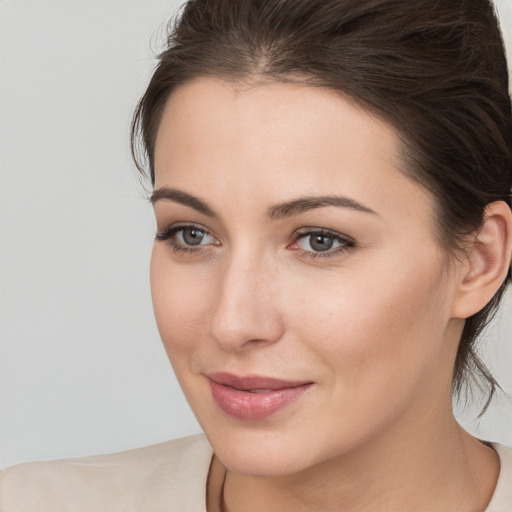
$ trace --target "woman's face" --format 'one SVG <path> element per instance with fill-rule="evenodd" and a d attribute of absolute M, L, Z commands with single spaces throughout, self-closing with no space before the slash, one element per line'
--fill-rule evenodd
<path fill-rule="evenodd" d="M 452 368 L 461 324 L 450 316 L 456 296 L 457 270 L 449 267 L 434 234 L 433 207 L 430 194 L 399 171 L 398 140 L 391 128 L 329 90 L 279 83 L 249 87 L 203 78 L 177 89 L 165 108 L 156 143 L 156 184 L 153 198 L 158 232 L 151 263 L 151 284 L 156 318 L 163 342 L 185 395 L 220 459 L 232 470 L 255 475 L 288 475 L 357 450 L 376 448 L 381 441 L 401 438 L 440 419 L 450 408 Z"/>

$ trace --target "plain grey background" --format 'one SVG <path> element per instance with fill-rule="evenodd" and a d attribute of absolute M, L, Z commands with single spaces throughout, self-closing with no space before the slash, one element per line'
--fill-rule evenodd
<path fill-rule="evenodd" d="M 145 0 L 0 0 L 0 451 L 0 467 L 24 461 L 71 457 L 127 449 L 201 431 L 180 392 L 160 342 L 151 308 L 148 265 L 154 231 L 153 217 L 129 155 L 128 140 L 130 116 L 154 66 L 153 53 L 159 46 L 167 18 L 176 11 L 179 1 Z M 506 391 L 512 396 L 512 301 L 509 295 L 500 317 L 489 330 L 483 352 Z M 479 422 L 474 406 L 459 414 L 466 427 L 480 436 L 512 446 L 512 400 L 501 397 Z M 498 1 L 507 42 L 512 40 L 512 0 Z"/>

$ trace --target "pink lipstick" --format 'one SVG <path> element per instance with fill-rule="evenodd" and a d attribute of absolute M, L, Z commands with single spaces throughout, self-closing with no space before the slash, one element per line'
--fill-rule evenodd
<path fill-rule="evenodd" d="M 309 381 L 286 381 L 267 377 L 253 376 L 241 377 L 226 373 L 214 373 L 207 375 L 214 400 L 223 412 L 237 419 L 254 420 L 262 419 L 283 408 L 297 399 L 314 384 Z"/>

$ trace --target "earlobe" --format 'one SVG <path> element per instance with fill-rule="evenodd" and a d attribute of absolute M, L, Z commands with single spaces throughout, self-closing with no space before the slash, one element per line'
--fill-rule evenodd
<path fill-rule="evenodd" d="M 510 207 L 503 201 L 497 201 L 487 205 L 483 224 L 475 234 L 468 247 L 466 255 L 467 261 L 462 274 L 456 299 L 454 303 L 453 318 L 467 318 L 477 313 L 490 301 L 505 279 L 511 264 L 512 246 L 512 213 Z"/>

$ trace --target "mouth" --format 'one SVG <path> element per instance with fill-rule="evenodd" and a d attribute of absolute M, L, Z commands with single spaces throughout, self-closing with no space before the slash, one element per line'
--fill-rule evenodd
<path fill-rule="evenodd" d="M 259 376 L 245 376 L 241 377 L 226 373 L 214 373 L 206 375 L 209 381 L 213 400 L 222 411 L 231 417 L 243 420 L 259 420 L 267 417 L 297 400 L 314 385 L 312 381 L 291 381 Z"/>

